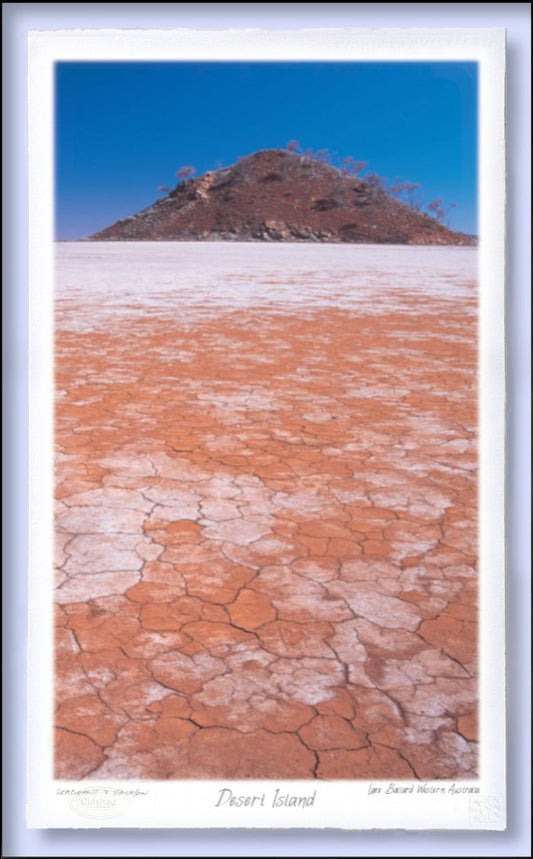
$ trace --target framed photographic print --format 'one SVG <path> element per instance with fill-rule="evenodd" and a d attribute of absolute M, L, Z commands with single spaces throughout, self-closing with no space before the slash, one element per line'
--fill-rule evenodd
<path fill-rule="evenodd" d="M 505 31 L 477 30 L 170 31 L 76 31 L 30 33 L 30 582 L 29 825 L 41 827 L 197 827 L 503 830 L 505 826 L 504 432 Z"/>

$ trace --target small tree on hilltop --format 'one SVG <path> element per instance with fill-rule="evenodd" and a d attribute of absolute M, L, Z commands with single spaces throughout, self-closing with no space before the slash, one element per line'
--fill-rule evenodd
<path fill-rule="evenodd" d="M 377 188 L 381 186 L 382 182 L 382 178 L 375 172 L 371 172 L 365 177 L 365 181 L 373 187 Z"/>
<path fill-rule="evenodd" d="M 355 177 L 364 170 L 368 165 L 368 163 L 364 161 L 360 161 L 355 159 L 351 156 L 347 156 L 344 160 L 343 164 L 344 168 L 347 172 L 352 173 Z"/>
<path fill-rule="evenodd" d="M 377 200 L 379 188 L 381 190 L 383 179 L 375 172 L 371 172 L 364 177 L 364 181 L 371 187 L 372 191 L 372 197 Z"/>
<path fill-rule="evenodd" d="M 428 205 L 426 209 L 441 223 L 448 223 L 448 219 L 447 216 L 452 209 L 457 209 L 457 203 L 452 203 L 445 207 L 443 198 L 434 198 Z"/>
<path fill-rule="evenodd" d="M 404 183 L 404 186 L 408 205 L 415 209 L 417 211 L 421 211 L 423 204 L 421 197 L 417 192 L 418 192 L 420 188 L 420 183 L 414 183 L 409 181 Z"/>
<path fill-rule="evenodd" d="M 456 202 L 452 202 L 449 207 L 449 210 L 454 210 L 458 208 L 458 204 Z M 450 227 L 450 220 L 448 217 L 446 222 L 448 227 Z"/>
<path fill-rule="evenodd" d="M 443 206 L 444 200 L 440 197 L 430 201 L 427 207 L 429 212 L 440 222 L 444 221 L 445 214 L 445 210 Z"/>
<path fill-rule="evenodd" d="M 407 203 L 409 206 L 417 211 L 421 211 L 423 204 L 422 197 L 417 193 L 421 187 L 419 183 L 415 183 L 408 181 L 402 181 L 395 179 L 388 189 L 390 194 L 400 200 Z"/>
<path fill-rule="evenodd" d="M 327 148 L 317 150 L 315 155 L 316 159 L 326 164 L 331 164 L 332 160 L 332 157 Z"/>
<path fill-rule="evenodd" d="M 299 151 L 301 147 L 298 141 L 294 139 L 292 139 L 287 143 L 286 147 L 288 151 L 295 153 Z"/>
<path fill-rule="evenodd" d="M 157 191 L 161 193 L 167 193 L 171 190 L 170 189 L 167 185 L 160 185 L 159 187 L 158 185 Z"/>
<path fill-rule="evenodd" d="M 354 160 L 351 156 L 347 156 L 343 161 L 343 170 L 348 173 L 351 173 L 353 169 L 352 165 L 353 165 Z"/>
<path fill-rule="evenodd" d="M 395 197 L 400 199 L 402 195 L 406 190 L 406 183 L 397 179 L 396 179 L 390 187 L 388 192 Z"/>
<path fill-rule="evenodd" d="M 196 172 L 196 168 L 189 166 L 183 166 L 178 169 L 176 176 L 180 181 L 184 181 L 192 177 Z"/>

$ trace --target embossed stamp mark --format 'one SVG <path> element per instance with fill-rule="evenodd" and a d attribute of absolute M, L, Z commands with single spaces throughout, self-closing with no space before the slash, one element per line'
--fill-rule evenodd
<path fill-rule="evenodd" d="M 122 815 L 128 808 L 130 804 L 130 798 L 121 791 L 113 789 L 96 787 L 74 793 L 69 797 L 68 804 L 71 810 L 84 817 L 96 819 L 106 819 Z"/>
<path fill-rule="evenodd" d="M 482 797 L 471 798 L 469 802 L 469 815 L 470 823 L 475 824 L 488 824 L 497 823 L 501 820 L 502 812 L 502 804 L 500 796 L 480 796 Z"/>

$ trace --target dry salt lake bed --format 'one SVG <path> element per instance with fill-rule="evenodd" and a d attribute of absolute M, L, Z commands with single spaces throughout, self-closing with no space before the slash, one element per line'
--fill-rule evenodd
<path fill-rule="evenodd" d="M 56 246 L 56 548 L 57 552 L 56 777 L 68 779 L 285 779 L 457 779 L 477 776 L 477 253 L 475 248 L 285 244 L 180 243 L 64 243 Z"/>

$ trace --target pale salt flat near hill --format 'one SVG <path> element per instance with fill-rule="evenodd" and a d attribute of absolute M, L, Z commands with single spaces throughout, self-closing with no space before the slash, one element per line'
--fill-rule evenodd
<path fill-rule="evenodd" d="M 106 314 L 117 312 L 122 316 L 166 312 L 179 306 L 181 314 L 206 316 L 227 308 L 298 306 L 298 312 L 328 307 L 378 314 L 403 308 L 408 297 L 437 301 L 435 312 L 443 312 L 443 302 L 471 295 L 477 274 L 477 249 L 470 247 L 424 247 L 418 246 L 255 243 L 80 242 L 57 244 L 57 298 L 81 302 L 88 309 L 77 322 L 71 319 L 70 324 L 82 327 L 98 325 Z"/>
<path fill-rule="evenodd" d="M 477 494 L 477 250 L 470 247 L 199 243 L 86 243 L 56 245 L 55 342 L 56 396 L 56 774 L 57 778 L 462 779 L 477 777 L 477 587 L 478 565 Z"/>

